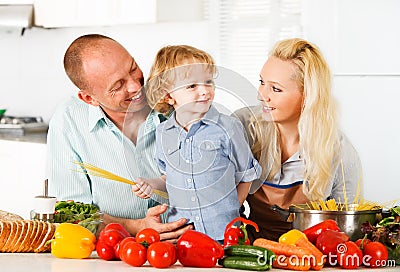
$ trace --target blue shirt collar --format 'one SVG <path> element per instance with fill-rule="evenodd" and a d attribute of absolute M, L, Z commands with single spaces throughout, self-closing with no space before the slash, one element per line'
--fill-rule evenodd
<path fill-rule="evenodd" d="M 212 104 L 207 112 L 199 122 L 201 122 L 205 124 L 214 124 L 218 122 L 219 118 L 219 112 Z M 165 122 L 165 130 L 168 130 L 174 128 L 181 128 L 181 127 L 176 121 L 176 112 L 174 111 L 171 115 L 169 119 L 166 121 Z"/>
<path fill-rule="evenodd" d="M 106 116 L 104 112 L 101 108 L 100 106 L 96 107 L 89 105 L 89 109 L 88 126 L 89 131 L 92 132 L 99 126 L 102 124 L 105 124 L 111 128 L 116 128 L 115 124 Z M 147 118 L 146 123 L 146 124 L 149 123 L 151 127 L 147 129 L 146 128 L 146 133 L 153 130 L 160 123 L 165 121 L 167 117 L 165 117 L 161 114 L 152 110 Z"/>
<path fill-rule="evenodd" d="M 89 108 L 88 125 L 89 132 L 93 132 L 100 122 L 102 121 L 106 123 L 107 123 L 106 119 L 107 120 L 112 123 L 106 116 L 102 109 L 98 106 L 96 107 L 89 105 L 88 104 Z"/>

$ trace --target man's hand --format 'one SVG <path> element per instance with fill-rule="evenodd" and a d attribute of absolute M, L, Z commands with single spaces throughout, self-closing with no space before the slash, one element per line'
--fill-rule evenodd
<path fill-rule="evenodd" d="M 194 227 L 190 225 L 183 227 L 187 222 L 186 218 L 182 218 L 176 221 L 165 224 L 161 222 L 161 214 L 165 213 L 168 209 L 168 205 L 164 204 L 153 207 L 149 209 L 146 216 L 143 220 L 143 224 L 140 228 L 152 228 L 158 231 L 160 235 L 161 240 L 170 241 L 168 242 L 176 243 L 179 237 L 188 230 Z"/>
<path fill-rule="evenodd" d="M 141 219 L 133 219 L 119 218 L 104 214 L 103 223 L 99 226 L 98 231 L 99 232 L 108 224 L 113 222 L 122 224 L 133 237 L 136 233 L 145 228 L 152 228 L 159 232 L 161 240 L 168 241 L 174 243 L 176 243 L 179 237 L 188 230 L 194 227 L 190 225 L 186 226 L 187 221 L 184 217 L 176 221 L 168 223 L 162 223 L 161 216 L 164 213 L 168 210 L 168 205 L 162 204 L 148 209 L 147 213 L 145 218 Z"/>

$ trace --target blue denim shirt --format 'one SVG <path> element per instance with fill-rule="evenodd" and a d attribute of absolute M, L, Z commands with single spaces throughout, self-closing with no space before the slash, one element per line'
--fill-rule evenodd
<path fill-rule="evenodd" d="M 236 187 L 239 182 L 250 182 L 261 177 L 261 167 L 254 158 L 245 137 L 244 129 L 238 119 L 220 113 L 212 106 L 202 119 L 192 125 L 187 132 L 175 121 L 175 113 L 166 121 L 157 127 L 156 136 L 156 158 L 161 171 L 167 175 L 166 184 L 172 211 L 169 215 L 168 221 L 173 221 L 183 217 L 194 223 L 195 229 L 208 235 L 216 240 L 222 240 L 225 227 L 231 220 L 239 215 L 239 204 Z"/>

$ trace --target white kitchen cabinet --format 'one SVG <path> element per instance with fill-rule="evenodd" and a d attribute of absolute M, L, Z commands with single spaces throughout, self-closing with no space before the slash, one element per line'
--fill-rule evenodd
<path fill-rule="evenodd" d="M 97 26 L 109 26 L 129 24 L 155 23 L 157 14 L 156 10 L 156 0 L 147 0 L 145 1 L 139 0 L 60 0 L 56 1 L 52 0 L 34 0 L 34 8 L 35 12 L 34 17 L 34 25 L 47 28 L 66 27 Z"/>
<path fill-rule="evenodd" d="M 399 9 L 400 11 L 400 2 L 396 0 L 387 0 L 383 1 L 369 0 L 327 0 L 323 1 L 317 0 L 303 0 L 303 29 L 305 37 L 319 46 L 327 58 L 332 70 L 335 75 L 374 75 L 383 76 L 400 74 L 400 66 L 398 62 L 400 58 L 400 33 L 398 29 L 400 22 Z"/>
<path fill-rule="evenodd" d="M 29 218 L 29 213 L 32 208 L 32 204 L 34 196 L 41 195 L 43 191 L 43 183 L 45 178 L 46 144 L 40 143 L 25 142 L 4 140 L 0 140 L 0 169 L 1 174 L 0 179 L 0 209 L 18 214 L 27 219 Z"/>
<path fill-rule="evenodd" d="M 398 168 L 398 153 L 400 149 L 400 124 L 397 117 L 400 116 L 400 108 L 397 103 L 400 99 L 400 94 L 398 87 L 400 84 L 400 77 L 390 76 L 382 76 L 378 77 L 368 76 L 335 76 L 335 83 L 334 94 L 339 103 L 341 116 L 341 126 L 344 131 L 358 151 L 360 156 L 363 168 L 363 179 L 364 197 L 369 200 L 389 205 L 390 201 L 395 200 L 400 203 L 399 194 L 400 190 Z"/>
<path fill-rule="evenodd" d="M 338 103 L 341 117 L 340 122 L 341 127 L 359 152 L 363 168 L 363 179 L 364 197 L 368 200 L 390 205 L 389 201 L 396 200 L 399 204 L 398 159 L 398 152 L 400 148 L 400 126 L 398 120 L 400 113 L 399 101 L 400 69 L 399 61 L 400 57 L 400 35 L 398 30 L 400 2 L 395 0 L 378 1 L 374 0 L 355 0 L 351 1 L 341 0 L 303 0 L 303 21 L 304 37 L 320 47 L 332 70 L 334 80 L 333 91 Z"/>

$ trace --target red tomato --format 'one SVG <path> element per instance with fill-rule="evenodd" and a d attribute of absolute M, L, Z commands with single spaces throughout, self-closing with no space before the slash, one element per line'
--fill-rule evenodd
<path fill-rule="evenodd" d="M 341 267 L 341 268 L 350 269 L 355 269 L 361 265 L 363 260 L 363 254 L 361 250 L 357 245 L 357 244 L 351 241 L 350 241 L 337 245 L 338 260 Z"/>
<path fill-rule="evenodd" d="M 129 241 L 136 241 L 135 238 L 130 236 L 131 237 L 127 237 L 122 240 L 114 246 L 114 250 L 116 258 L 120 259 L 119 251 L 123 244 Z"/>
<path fill-rule="evenodd" d="M 110 246 L 113 247 L 122 240 L 126 237 L 124 234 L 117 230 L 106 230 L 104 229 L 100 232 L 98 240 L 102 240 L 103 241 Z"/>
<path fill-rule="evenodd" d="M 121 224 L 117 223 L 110 223 L 105 226 L 104 230 L 110 230 L 110 229 L 114 230 L 118 230 L 123 235 L 126 237 L 128 236 L 132 236 L 130 234 Z"/>
<path fill-rule="evenodd" d="M 378 242 L 369 242 L 364 248 L 364 257 L 365 255 L 364 264 L 365 266 L 374 267 L 376 267 L 385 266 L 387 262 L 388 258 L 388 251 L 387 249 L 382 243 Z"/>
<path fill-rule="evenodd" d="M 147 253 L 147 259 L 152 266 L 158 268 L 166 268 L 174 264 L 177 260 L 177 255 L 176 248 L 172 243 L 166 242 L 156 242 L 151 244 L 148 248 Z"/>
<path fill-rule="evenodd" d="M 104 260 L 109 260 L 116 259 L 116 256 L 113 247 L 112 247 L 108 245 L 103 241 L 102 240 L 98 240 L 96 244 L 96 251 L 99 257 Z"/>
<path fill-rule="evenodd" d="M 364 238 L 366 239 L 359 239 L 355 242 L 360 249 L 363 250 L 367 244 L 371 242 L 371 240 Z"/>
<path fill-rule="evenodd" d="M 142 266 L 146 261 L 147 255 L 147 250 L 142 244 L 132 241 L 127 241 L 127 242 L 123 244 L 119 250 L 119 253 L 121 260 L 128 264 L 133 266 L 138 267 Z"/>
<path fill-rule="evenodd" d="M 137 233 L 135 238 L 138 243 L 144 243 L 146 247 L 147 246 L 151 245 L 152 243 L 160 241 L 160 237 L 159 233 L 155 230 L 151 228 L 145 228 Z"/>

